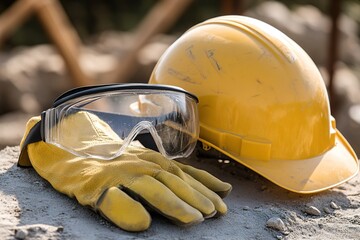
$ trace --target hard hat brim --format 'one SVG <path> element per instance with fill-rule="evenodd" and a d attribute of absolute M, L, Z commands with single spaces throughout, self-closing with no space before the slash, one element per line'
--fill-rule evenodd
<path fill-rule="evenodd" d="M 281 160 L 273 159 L 267 160 L 249 159 L 245 159 L 234 156 L 212 144 L 206 141 L 201 139 L 201 141 L 249 168 L 281 187 L 293 192 L 304 194 L 309 194 L 319 192 L 339 185 L 353 178 L 359 172 L 359 162 L 357 157 L 350 145 L 339 131 L 336 129 L 336 137 L 335 146 L 324 153 L 318 156 L 312 158 L 296 160 Z"/>

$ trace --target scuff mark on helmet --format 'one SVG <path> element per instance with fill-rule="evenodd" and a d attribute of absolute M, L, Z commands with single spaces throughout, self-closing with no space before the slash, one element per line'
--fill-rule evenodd
<path fill-rule="evenodd" d="M 193 47 L 193 45 L 189 46 L 187 49 L 186 47 L 186 52 L 188 56 L 191 60 L 195 60 L 195 56 L 192 51 Z"/>
<path fill-rule="evenodd" d="M 186 53 L 188 57 L 194 65 L 198 71 L 200 75 L 203 79 L 207 79 L 207 77 L 202 68 L 201 61 L 197 61 L 196 57 L 193 51 L 194 46 L 192 45 L 189 46 L 189 47 L 185 49 Z"/>
<path fill-rule="evenodd" d="M 217 60 L 215 59 L 214 54 L 215 56 L 215 51 L 211 49 L 209 50 L 207 50 L 206 53 L 207 58 L 208 58 L 217 71 L 220 71 L 221 69 L 221 67 Z"/>
<path fill-rule="evenodd" d="M 182 73 L 172 68 L 169 68 L 167 72 L 169 75 L 174 76 L 174 77 L 183 81 L 188 82 L 193 84 L 197 84 L 199 83 L 195 81 L 190 78 L 189 76 Z"/>

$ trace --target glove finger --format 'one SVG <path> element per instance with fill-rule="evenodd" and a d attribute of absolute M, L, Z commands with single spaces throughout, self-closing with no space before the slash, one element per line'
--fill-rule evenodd
<path fill-rule="evenodd" d="M 208 188 L 215 192 L 222 198 L 226 197 L 230 192 L 231 192 L 232 188 L 231 184 L 222 181 L 217 178 L 209 173 L 203 170 L 197 169 L 191 166 L 187 165 L 185 165 L 176 161 L 173 161 L 178 167 L 186 173 L 194 178 L 198 181 L 200 182 Z"/>
<path fill-rule="evenodd" d="M 211 200 L 210 200 L 193 188 L 187 183 L 182 179 L 175 175 L 164 171 L 162 171 L 154 177 L 158 180 L 164 184 L 174 193 L 181 199 L 193 207 L 201 212 L 205 218 L 208 218 L 214 216 L 216 212 L 215 207 Z"/>
<path fill-rule="evenodd" d="M 227 207 L 219 195 L 204 185 L 200 182 L 195 179 L 191 176 L 187 174 L 187 176 L 184 180 L 192 187 L 205 196 L 212 201 L 214 205 L 217 212 L 216 216 L 218 216 L 225 215 L 227 212 Z"/>
<path fill-rule="evenodd" d="M 135 180 L 128 186 L 124 190 L 129 194 L 137 197 L 144 202 L 150 207 L 159 213 L 172 221 L 178 225 L 192 225 L 200 222 L 204 220 L 201 212 L 196 209 L 185 202 L 173 193 L 170 189 L 160 182 L 152 177 L 147 175 L 143 175 Z"/>
<path fill-rule="evenodd" d="M 103 216 L 107 219 L 112 222 L 119 227 L 125 230 L 130 231 L 143 231 L 149 228 L 151 221 L 151 216 L 147 211 L 142 205 L 142 204 L 136 201 L 129 196 L 118 188 L 116 187 L 111 187 L 105 191 L 99 199 L 97 203 L 97 211 Z"/>

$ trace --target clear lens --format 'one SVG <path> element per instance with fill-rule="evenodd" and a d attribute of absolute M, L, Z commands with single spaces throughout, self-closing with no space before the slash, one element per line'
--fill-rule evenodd
<path fill-rule="evenodd" d="M 45 127 L 45 141 L 56 145 L 79 156 L 111 159 L 122 154 L 138 135 L 150 135 L 161 153 L 168 158 L 186 157 L 193 151 L 199 134 L 197 104 L 195 100 L 184 93 L 178 92 L 158 90 L 139 90 L 133 91 L 128 90 L 116 92 L 109 92 L 98 95 L 89 96 L 72 100 L 46 112 Z"/>

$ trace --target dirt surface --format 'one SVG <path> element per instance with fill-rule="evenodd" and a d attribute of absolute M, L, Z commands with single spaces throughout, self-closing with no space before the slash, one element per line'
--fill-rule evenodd
<path fill-rule="evenodd" d="M 229 210 L 227 215 L 217 219 L 209 219 L 195 226 L 185 228 L 176 226 L 168 222 L 165 218 L 153 214 L 153 221 L 151 226 L 147 231 L 139 233 L 131 233 L 123 231 L 105 220 L 89 209 L 81 206 L 76 201 L 56 191 L 32 169 L 23 169 L 15 166 L 19 152 L 19 147 L 7 147 L 0 151 L 0 239 L 169 239 L 336 239 L 360 239 L 360 179 L 359 175 L 343 185 L 319 194 L 309 195 L 299 195 L 280 188 L 253 172 L 236 163 L 220 161 L 213 159 L 198 159 L 194 157 L 186 161 L 195 166 L 206 170 L 233 185 L 233 191 L 225 200 L 228 206 Z"/>

